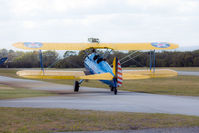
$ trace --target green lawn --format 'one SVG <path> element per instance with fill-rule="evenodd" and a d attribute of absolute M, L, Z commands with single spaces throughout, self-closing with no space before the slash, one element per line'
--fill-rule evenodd
<path fill-rule="evenodd" d="M 0 76 L 12 77 L 17 78 L 19 77 L 17 76 L 16 73 L 19 69 L 11 69 L 1 68 L 0 71 Z"/>
<path fill-rule="evenodd" d="M 44 109 L 22 108 L 8 108 L 0 107 L 0 132 L 5 133 L 9 133 L 13 132 L 18 133 L 38 133 L 42 132 L 43 133 L 53 132 L 76 131 L 86 131 L 109 130 L 133 130 L 151 128 L 160 128 L 181 127 L 190 127 L 199 126 L 199 117 L 193 116 L 176 115 L 162 114 L 155 114 L 137 113 L 115 112 L 93 111 L 85 111 L 62 109 Z"/>
<path fill-rule="evenodd" d="M 199 96 L 199 77 L 195 76 L 176 76 L 178 77 L 166 78 L 147 79 L 142 80 L 126 81 L 124 81 L 124 84 L 122 88 L 120 89 L 125 90 L 137 92 L 151 93 L 156 94 L 161 94 L 174 95 L 193 96 Z"/>

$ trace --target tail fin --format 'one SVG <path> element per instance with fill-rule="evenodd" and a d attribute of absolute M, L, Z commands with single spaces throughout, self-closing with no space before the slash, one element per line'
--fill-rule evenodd
<path fill-rule="evenodd" d="M 122 75 L 122 68 L 120 63 L 117 57 L 115 57 L 113 61 L 113 73 L 115 76 L 115 78 L 117 82 L 117 87 L 123 86 L 122 85 L 123 80 Z"/>

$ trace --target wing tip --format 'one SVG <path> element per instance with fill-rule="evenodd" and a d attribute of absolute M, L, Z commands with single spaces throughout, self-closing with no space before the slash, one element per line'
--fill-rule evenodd
<path fill-rule="evenodd" d="M 11 45 L 17 48 L 21 45 L 21 42 L 15 42 L 17 43 L 14 43 Z"/>
<path fill-rule="evenodd" d="M 169 43 L 172 45 L 172 49 L 176 49 L 179 48 L 179 45 L 175 43 Z"/>

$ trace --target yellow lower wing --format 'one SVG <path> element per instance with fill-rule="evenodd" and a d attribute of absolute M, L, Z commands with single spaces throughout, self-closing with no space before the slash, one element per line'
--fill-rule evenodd
<path fill-rule="evenodd" d="M 148 70 L 124 70 L 123 73 L 123 78 L 124 80 L 139 79 L 155 78 L 161 78 L 170 77 L 177 76 L 178 74 L 177 72 L 172 70 L 166 69 L 159 69 L 161 70 L 156 70 L 155 72 Z"/>
<path fill-rule="evenodd" d="M 113 76 L 109 73 L 103 73 L 101 74 L 97 74 L 91 75 L 81 76 L 78 78 L 83 79 L 96 80 L 112 80 L 113 78 Z"/>
<path fill-rule="evenodd" d="M 42 79 L 73 79 L 77 80 L 81 79 L 96 80 L 112 80 L 113 78 L 112 74 L 108 73 L 98 74 L 89 75 L 85 75 L 83 71 L 61 71 L 49 70 L 45 70 L 44 72 L 40 70 L 23 70 L 17 72 L 17 75 L 25 78 Z M 141 79 L 154 78 L 160 78 L 177 76 L 178 75 L 176 71 L 165 69 L 161 69 L 163 70 L 156 70 L 155 72 L 147 70 L 136 70 L 138 71 L 130 70 L 124 70 L 123 73 L 123 80 Z"/>
<path fill-rule="evenodd" d="M 40 70 L 21 70 L 23 71 L 18 71 L 17 74 L 18 76 L 26 78 L 41 79 L 74 79 L 78 80 L 81 79 L 98 80 L 112 80 L 113 78 L 113 76 L 109 73 L 98 74 L 90 75 L 85 75 L 83 71 L 59 71 L 49 70 L 45 70 L 44 72 Z"/>

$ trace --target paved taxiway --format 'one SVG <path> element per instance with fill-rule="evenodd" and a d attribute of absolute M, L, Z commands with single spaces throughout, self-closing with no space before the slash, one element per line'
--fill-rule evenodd
<path fill-rule="evenodd" d="M 73 93 L 73 87 L 68 85 L 63 85 L 51 83 L 40 81 L 23 79 L 19 79 L 4 77 L 0 76 L 0 84 L 7 84 L 20 87 L 24 87 L 34 89 L 47 90 L 56 91 L 60 91 L 64 92 L 64 95 L 56 96 L 45 97 L 29 98 L 25 98 L 9 100 L 0 100 L 0 107 L 22 107 L 45 108 L 66 108 L 71 109 L 92 110 L 115 111 L 134 112 L 157 113 L 181 114 L 190 115 L 195 115 L 199 116 L 199 97 L 177 96 L 162 95 L 141 93 L 129 92 L 123 91 L 119 91 L 118 95 L 113 95 L 109 90 L 101 88 L 97 88 L 81 87 L 79 93 Z"/>
<path fill-rule="evenodd" d="M 199 72 L 187 71 L 177 71 L 178 73 L 178 75 L 182 75 L 193 76 L 199 76 Z"/>

